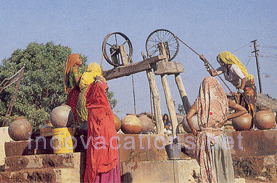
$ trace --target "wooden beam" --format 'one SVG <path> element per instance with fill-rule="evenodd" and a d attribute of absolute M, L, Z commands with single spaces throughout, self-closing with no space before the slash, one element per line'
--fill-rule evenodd
<path fill-rule="evenodd" d="M 160 61 L 156 63 L 156 68 L 155 66 L 154 71 L 155 75 L 170 74 L 178 74 L 184 72 L 184 70 L 182 64 L 178 62 L 172 62 L 174 61 L 166 62 Z"/>
<path fill-rule="evenodd" d="M 145 71 L 152 68 L 150 64 L 152 64 L 165 59 L 166 57 L 167 56 L 160 55 L 158 56 L 152 57 L 137 63 L 131 64 L 130 65 L 117 67 L 110 70 L 103 71 L 103 75 L 107 81 L 108 80 L 115 79 L 120 77 L 129 76 L 129 75 L 144 71 Z"/>

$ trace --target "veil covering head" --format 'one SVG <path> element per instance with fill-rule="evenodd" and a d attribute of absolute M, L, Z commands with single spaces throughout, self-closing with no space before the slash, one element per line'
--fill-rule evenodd
<path fill-rule="evenodd" d="M 245 76 L 247 80 L 250 80 L 254 78 L 254 76 L 253 75 L 249 75 L 246 68 L 245 67 L 239 60 L 236 56 L 231 53 L 227 51 L 224 51 L 220 53 L 217 57 L 217 60 L 220 64 L 220 60 L 226 64 L 234 64 L 238 66 L 241 70 Z"/>
<path fill-rule="evenodd" d="M 64 71 L 64 76 L 65 90 L 68 86 L 68 75 L 70 70 L 74 65 L 76 62 L 76 60 L 81 56 L 78 54 L 72 54 L 68 56 Z"/>
<path fill-rule="evenodd" d="M 86 70 L 84 74 L 82 75 L 79 86 L 81 90 L 92 83 L 96 79 L 93 79 L 97 76 L 102 76 L 102 70 L 99 64 L 95 62 L 94 62 L 90 64 L 89 65 Z"/>
<path fill-rule="evenodd" d="M 197 100 L 198 119 L 200 128 L 212 127 L 216 127 L 217 124 L 223 122 L 227 120 L 228 112 L 228 100 L 226 95 L 221 85 L 217 79 L 213 77 L 209 76 L 209 77 L 204 78 L 200 86 L 199 90 L 199 94 Z"/>

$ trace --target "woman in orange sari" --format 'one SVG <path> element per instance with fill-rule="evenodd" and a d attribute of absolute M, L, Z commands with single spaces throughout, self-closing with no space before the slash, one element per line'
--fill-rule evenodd
<path fill-rule="evenodd" d="M 74 115 L 74 120 L 77 121 L 77 116 L 76 107 L 80 91 L 79 86 L 79 82 L 81 75 L 81 74 L 78 69 L 82 64 L 82 59 L 81 59 L 79 54 L 72 54 L 68 56 L 68 57 L 64 71 L 64 76 L 65 90 L 67 94 L 67 97 L 66 104 L 70 106 L 72 111 Z"/>
<path fill-rule="evenodd" d="M 120 183 L 120 174 L 118 145 L 117 140 L 118 137 L 115 128 L 114 118 L 113 113 L 107 98 L 106 94 L 108 87 L 103 77 L 96 76 L 94 82 L 89 85 L 85 93 L 86 102 L 86 106 L 88 110 L 88 114 L 87 123 L 88 123 L 87 140 L 88 147 L 86 151 L 86 166 L 84 178 L 84 182 L 109 183 Z"/>
<path fill-rule="evenodd" d="M 223 127 L 225 122 L 230 119 L 237 117 L 248 112 L 246 109 L 240 105 L 233 102 L 227 98 L 225 93 L 221 85 L 217 79 L 213 77 L 209 76 L 209 77 L 204 78 L 200 86 L 198 98 L 197 98 L 187 116 L 187 120 L 190 127 L 193 133 L 196 137 L 196 142 L 195 155 L 196 159 L 199 163 L 202 182 L 219 183 L 234 183 L 234 173 L 229 143 Z M 197 132 L 193 125 L 192 118 L 196 112 L 198 117 L 198 124 L 200 128 L 200 132 Z M 228 106 L 236 110 L 236 112 L 228 116 Z"/>

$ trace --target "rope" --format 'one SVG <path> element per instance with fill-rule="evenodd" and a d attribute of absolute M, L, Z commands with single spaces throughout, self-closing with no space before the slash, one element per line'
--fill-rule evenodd
<path fill-rule="evenodd" d="M 134 112 L 136 115 L 136 106 L 135 93 L 134 82 L 134 78 L 132 73 L 132 83 L 133 91 L 134 105 Z M 133 61 L 132 58 L 131 58 L 130 62 L 132 65 Z"/>
<path fill-rule="evenodd" d="M 216 72 L 216 76 L 218 76 L 230 92 L 233 96 L 236 100 L 236 96 L 231 93 L 233 93 L 232 91 L 225 82 L 220 75 Z M 177 39 L 186 46 L 190 49 L 196 54 L 199 56 L 201 55 L 194 50 L 188 45 L 179 38 L 176 36 Z M 206 58 L 204 62 L 206 64 L 214 70 L 215 70 L 212 66 L 208 61 Z M 247 99 L 243 93 L 242 95 L 245 99 L 246 103 L 249 104 L 248 100 Z M 238 103 L 239 103 L 239 101 L 235 101 Z"/>
<path fill-rule="evenodd" d="M 184 42 L 176 36 L 177 39 L 181 41 L 180 42 L 184 44 L 185 45 L 195 53 L 199 56 L 201 55 L 198 53 L 189 46 Z M 222 81 L 231 93 L 232 93 L 232 91 L 221 77 L 220 74 L 219 76 L 217 72 L 216 74 Z M 212 66 L 208 61 L 209 60 L 204 61 L 214 70 L 215 70 Z"/>

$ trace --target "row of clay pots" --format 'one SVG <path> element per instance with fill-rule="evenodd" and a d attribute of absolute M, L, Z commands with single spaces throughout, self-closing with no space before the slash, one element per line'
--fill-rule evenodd
<path fill-rule="evenodd" d="M 128 115 L 121 120 L 114 113 L 114 119 L 116 131 L 118 131 L 121 129 L 123 133 L 132 134 L 145 133 L 149 133 L 154 130 L 154 124 L 151 119 L 146 116 L 147 115 L 142 115 L 138 117 L 135 116 L 137 115 Z M 50 115 L 50 119 L 53 126 L 57 128 L 70 126 L 73 122 L 73 114 L 70 107 L 66 105 L 61 105 L 61 106 L 54 108 Z"/>
<path fill-rule="evenodd" d="M 9 134 L 12 139 L 16 141 L 27 140 L 28 140 L 32 133 L 32 127 L 29 121 L 27 120 L 23 117 L 19 117 L 19 118 L 14 119 L 9 126 L 8 131 Z M 66 105 L 62 105 L 53 109 L 50 115 L 50 120 L 53 126 L 57 128 L 66 127 L 70 126 L 73 122 L 74 121 L 74 117 L 70 106 Z"/>
<path fill-rule="evenodd" d="M 258 129 L 263 130 L 269 129 L 273 128 L 276 123 L 275 116 L 273 112 L 272 112 L 268 109 L 263 109 L 259 111 L 258 111 L 252 120 L 252 116 L 248 113 L 233 119 L 232 122 L 232 123 L 234 127 L 237 131 L 248 130 L 251 128 L 252 124 L 253 123 Z"/>
<path fill-rule="evenodd" d="M 273 128 L 276 123 L 276 118 L 273 112 L 272 112 L 268 109 L 263 109 L 259 111 L 258 111 L 255 116 L 253 120 L 252 121 L 252 116 L 248 113 L 247 113 L 236 118 L 232 119 L 232 124 L 235 129 L 235 130 L 240 131 L 246 130 L 250 130 L 253 121 L 253 123 L 258 129 L 263 130 L 269 129 Z M 184 130 L 188 133 L 191 133 L 191 130 L 187 122 L 186 118 L 184 118 L 182 123 L 183 125 Z M 193 126 L 194 126 L 196 130 L 200 130 L 197 119 L 197 117 L 196 115 L 192 117 Z"/>
<path fill-rule="evenodd" d="M 128 115 L 121 120 L 114 114 L 114 118 L 116 131 L 120 131 L 118 130 L 121 129 L 123 133 L 128 134 L 149 133 L 154 130 L 154 124 L 150 118 L 146 115 L 142 115 L 138 117 L 135 115 Z M 68 127 L 73 124 L 74 121 L 74 117 L 70 106 L 66 105 L 62 105 L 53 109 L 50 115 L 50 121 L 54 128 L 59 128 Z M 13 120 L 9 127 L 8 131 L 11 138 L 16 141 L 24 140 L 28 140 L 32 133 L 32 127 L 30 123 L 24 117 L 20 117 Z"/>
<path fill-rule="evenodd" d="M 252 119 L 251 114 L 247 113 L 232 120 L 232 125 L 237 131 L 248 130 L 252 127 L 252 121 L 258 129 L 262 130 L 269 129 L 273 128 L 276 123 L 275 117 L 273 113 L 268 109 L 264 109 L 257 112 L 253 120 Z M 150 118 L 146 115 L 142 115 L 138 117 L 134 114 L 130 114 L 126 116 L 121 120 L 114 114 L 115 127 L 118 132 L 120 128 L 124 134 L 134 134 L 145 133 L 143 134 L 149 133 L 154 130 L 154 124 Z M 30 123 L 24 117 L 20 117 L 13 120 L 9 127 L 8 131 L 11 138 L 16 141 L 23 140 L 28 140 L 28 139 L 32 133 L 32 127 Z M 70 107 L 66 105 L 64 105 L 54 108 L 50 115 L 50 119 L 52 124 L 55 128 L 66 127 L 70 126 L 73 122 L 74 117 Z M 186 132 L 191 133 L 191 130 L 187 123 L 186 118 L 184 118 L 182 123 L 183 127 Z M 194 127 L 198 130 L 200 130 L 197 120 L 197 116 L 194 116 L 192 119 Z"/>
<path fill-rule="evenodd" d="M 117 123 L 121 122 L 121 129 L 123 133 L 128 134 L 137 134 L 141 133 L 145 134 L 149 133 L 154 130 L 154 126 L 155 126 L 151 119 L 146 115 L 142 115 L 138 117 L 134 114 L 127 114 L 121 121 L 119 120 L 115 121 L 115 123 Z M 118 126 L 120 125 L 115 125 Z"/>

